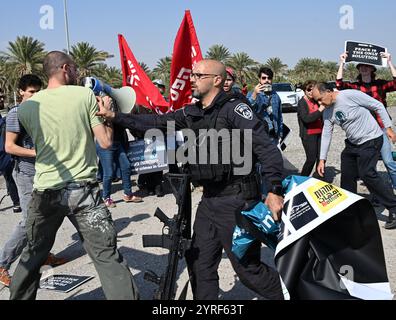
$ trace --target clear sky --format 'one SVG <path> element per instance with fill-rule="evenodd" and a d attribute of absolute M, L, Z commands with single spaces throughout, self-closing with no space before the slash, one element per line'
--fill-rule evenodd
<path fill-rule="evenodd" d="M 317 57 L 327 61 L 337 61 L 347 39 L 371 43 L 386 47 L 394 56 L 396 62 L 396 0 L 329 0 L 325 1 L 313 0 L 178 0 L 68 0 L 69 27 L 71 45 L 84 40 L 98 48 L 114 54 L 115 58 L 107 60 L 107 64 L 119 67 L 119 57 L 117 33 L 124 35 L 137 59 L 144 62 L 152 69 L 159 59 L 172 54 L 174 40 L 186 9 L 191 11 L 203 54 L 213 44 L 224 44 L 232 53 L 244 51 L 259 62 L 264 62 L 270 57 L 278 57 L 292 68 L 301 57 Z M 23 35 L 31 36 L 45 43 L 47 50 L 57 50 L 66 48 L 63 6 L 63 0 L 1 0 L 0 37 L 0 51 L 5 51 L 9 42 Z M 47 5 L 54 9 L 53 30 L 43 30 L 40 26 L 44 13 L 40 14 L 40 9 Z M 353 17 L 353 25 L 347 23 L 345 16 Z M 339 13 L 345 5 L 350 6 L 347 12 Z"/>

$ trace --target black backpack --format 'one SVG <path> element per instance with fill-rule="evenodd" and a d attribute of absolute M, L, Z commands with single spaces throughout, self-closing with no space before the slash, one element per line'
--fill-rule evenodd
<path fill-rule="evenodd" d="M 6 117 L 2 117 L 0 116 L 0 165 L 0 175 L 5 173 L 4 172 L 13 164 L 13 157 L 5 152 L 5 147 L 6 127 Z"/>

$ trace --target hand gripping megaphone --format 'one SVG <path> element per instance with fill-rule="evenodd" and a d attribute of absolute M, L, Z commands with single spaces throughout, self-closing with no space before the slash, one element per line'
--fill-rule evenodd
<path fill-rule="evenodd" d="M 134 106 L 136 102 L 136 94 L 133 88 L 125 86 L 119 89 L 115 89 L 99 80 L 93 77 L 86 77 L 82 79 L 82 85 L 89 88 L 93 90 L 93 91 L 96 96 L 107 95 L 111 97 L 115 101 L 118 108 L 120 112 L 125 113 L 130 113 Z"/>

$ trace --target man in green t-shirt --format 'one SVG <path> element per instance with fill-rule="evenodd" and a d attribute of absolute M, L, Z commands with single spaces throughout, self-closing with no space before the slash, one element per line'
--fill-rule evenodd
<path fill-rule="evenodd" d="M 102 148 L 109 148 L 112 143 L 113 129 L 95 115 L 100 105 L 109 103 L 109 99 L 96 99 L 92 91 L 86 88 L 75 86 L 77 82 L 77 68 L 71 57 L 61 51 L 49 52 L 44 61 L 43 68 L 49 79 L 48 87 L 20 106 L 18 110 L 18 119 L 35 142 L 36 158 L 34 188 L 31 201 L 29 205 L 26 226 L 28 243 L 23 252 L 20 261 L 12 279 L 10 288 L 11 294 L 10 299 L 35 299 L 39 284 L 40 269 L 54 243 L 57 231 L 66 215 L 76 228 L 81 237 L 84 247 L 92 260 L 99 275 L 105 295 L 109 299 L 138 299 L 138 292 L 131 273 L 125 261 L 117 249 L 116 232 L 113 220 L 100 195 L 99 185 L 95 180 L 97 168 L 94 137 Z"/>

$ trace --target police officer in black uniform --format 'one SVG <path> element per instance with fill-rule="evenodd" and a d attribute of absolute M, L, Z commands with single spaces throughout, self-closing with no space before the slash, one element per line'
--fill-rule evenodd
<path fill-rule="evenodd" d="M 236 213 L 245 209 L 261 199 L 254 168 L 254 162 L 258 161 L 262 164 L 269 191 L 266 202 L 275 220 L 279 220 L 283 205 L 283 201 L 281 184 L 283 164 L 280 152 L 270 140 L 263 124 L 252 111 L 248 104 L 239 97 L 233 97 L 225 93 L 222 88 L 226 78 L 226 69 L 222 63 L 212 60 L 202 60 L 194 67 L 191 79 L 193 94 L 200 101 L 173 113 L 162 115 L 129 115 L 101 109 L 97 115 L 127 128 L 144 131 L 151 128 L 166 130 L 168 121 L 175 121 L 177 130 L 190 128 L 199 136 L 199 129 L 231 130 L 236 129 L 243 133 L 251 129 L 253 154 L 244 154 L 245 161 L 252 161 L 248 172 L 241 176 L 236 174 L 237 164 L 221 160 L 217 164 L 187 164 L 193 180 L 199 180 L 204 190 L 202 200 L 198 207 L 194 224 L 194 231 L 191 248 L 185 253 L 191 279 L 194 298 L 198 300 L 218 299 L 219 285 L 218 267 L 222 257 L 222 250 L 224 249 L 242 283 L 255 292 L 268 299 L 283 299 L 279 277 L 277 272 L 260 261 L 260 243 L 258 242 L 251 246 L 243 259 L 239 261 L 232 252 L 232 237 L 236 221 Z M 222 148 L 219 145 L 217 152 L 220 160 Z M 229 146 L 234 146 L 236 142 L 231 140 Z M 221 143 L 227 143 L 224 139 Z"/>

